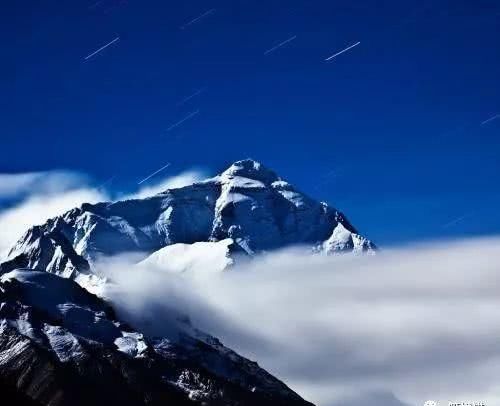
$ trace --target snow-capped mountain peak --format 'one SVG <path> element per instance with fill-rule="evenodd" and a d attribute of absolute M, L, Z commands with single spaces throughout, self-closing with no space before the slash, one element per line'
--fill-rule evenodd
<path fill-rule="evenodd" d="M 2 265 L 3 272 L 20 267 L 24 267 L 51 272 L 78 280 L 87 287 L 95 283 L 92 279 L 94 265 L 99 257 L 131 252 L 142 253 L 144 259 L 165 247 L 183 244 L 209 243 L 232 239 L 230 251 L 244 253 L 251 256 L 263 252 L 295 245 L 309 246 L 313 250 L 328 254 L 342 252 L 373 252 L 375 245 L 359 234 L 343 214 L 325 203 L 312 199 L 281 178 L 273 171 L 256 161 L 248 159 L 236 162 L 220 174 L 204 181 L 180 188 L 167 190 L 150 198 L 93 204 L 85 204 L 28 231 L 11 250 L 8 261 Z M 170 249 L 155 257 L 165 257 L 166 253 L 170 255 L 183 250 Z"/>
<path fill-rule="evenodd" d="M 238 180 L 248 179 L 257 182 L 261 182 L 263 186 L 268 186 L 275 182 L 280 180 L 276 173 L 266 167 L 257 161 L 250 159 L 246 159 L 234 163 L 227 169 L 219 175 L 220 178 L 223 183 L 230 182 L 238 183 Z"/>

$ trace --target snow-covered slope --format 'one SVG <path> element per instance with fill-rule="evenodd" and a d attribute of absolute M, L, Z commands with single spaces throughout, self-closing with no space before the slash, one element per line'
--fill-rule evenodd
<path fill-rule="evenodd" d="M 46 271 L 78 280 L 84 286 L 92 286 L 93 266 L 101 254 L 107 256 L 130 252 L 140 252 L 145 258 L 153 254 L 148 260 L 158 264 L 160 260 L 174 264 L 180 260 L 175 257 L 188 251 L 197 255 L 211 251 L 210 245 L 196 245 L 190 248 L 185 245 L 231 240 L 230 255 L 239 252 L 248 255 L 292 245 L 306 245 L 317 251 L 326 253 L 374 251 L 374 244 L 359 234 L 342 213 L 322 202 L 316 201 L 297 190 L 270 170 L 254 160 L 243 160 L 235 163 L 218 176 L 186 187 L 168 190 L 151 198 L 94 204 L 85 204 L 49 221 L 41 226 L 36 226 L 27 231 L 10 252 L 8 261 L 2 265 L 4 272 L 20 266 Z M 175 244 L 184 244 L 165 249 Z"/>
<path fill-rule="evenodd" d="M 193 276 L 207 276 L 227 269 L 235 262 L 231 255 L 231 248 L 235 242 L 230 238 L 221 241 L 213 242 L 196 242 L 192 244 L 184 244 L 180 243 L 167 246 L 156 251 L 138 264 L 139 267 L 145 267 L 149 268 L 153 267 L 175 273 L 181 273 L 189 271 Z"/>
<path fill-rule="evenodd" d="M 29 270 L 15 270 L 0 277 L 0 381 L 18 389 L 21 394 L 46 405 L 56 406 L 77 405 L 184 405 L 195 404 L 218 405 L 309 405 L 285 385 L 252 362 L 224 347 L 217 339 L 201 333 L 185 337 L 180 328 L 178 336 L 166 338 L 148 337 L 119 321 L 110 306 L 101 299 L 89 293 L 74 282 L 49 273 Z"/>

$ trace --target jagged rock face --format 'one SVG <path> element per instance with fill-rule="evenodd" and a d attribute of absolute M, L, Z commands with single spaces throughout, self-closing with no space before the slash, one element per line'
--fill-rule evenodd
<path fill-rule="evenodd" d="M 31 227 L 10 252 L 9 261 L 18 263 L 24 261 L 23 266 L 46 271 L 73 278 L 90 278 L 92 266 L 100 255 L 114 255 L 127 252 L 141 252 L 145 257 L 165 247 L 177 244 L 193 244 L 199 242 L 215 242 L 232 238 L 231 251 L 250 254 L 295 245 L 305 245 L 325 253 L 374 251 L 374 243 L 359 235 L 343 214 L 324 203 L 311 199 L 280 178 L 275 173 L 252 160 L 238 161 L 217 177 L 182 188 L 168 190 L 151 198 L 95 204 L 85 204 L 49 221 L 44 226 Z M 13 267 L 4 265 L 7 270 Z"/>
<path fill-rule="evenodd" d="M 16 388 L 20 399 L 30 399 L 40 404 L 53 406 L 80 405 L 188 405 L 192 404 L 223 405 L 309 405 L 285 385 L 252 362 L 227 349 L 215 338 L 199 333 L 197 337 L 180 334 L 177 340 L 147 337 L 118 320 L 110 306 L 102 300 L 83 289 L 74 282 L 48 273 L 29 270 L 15 270 L 0 277 L 0 383 Z"/>

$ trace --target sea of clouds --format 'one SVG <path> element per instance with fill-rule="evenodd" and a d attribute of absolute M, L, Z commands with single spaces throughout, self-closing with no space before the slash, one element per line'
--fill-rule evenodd
<path fill-rule="evenodd" d="M 157 269 L 138 268 L 122 260 L 107 268 L 115 285 L 107 293 L 125 317 L 150 334 L 169 334 L 169 316 L 184 313 L 189 315 L 194 325 L 222 339 L 225 344 L 259 363 L 309 400 L 325 406 L 369 404 L 373 406 L 422 405 L 426 400 L 453 401 L 484 401 L 488 404 L 499 404 L 500 338 L 500 238 L 486 238 L 463 241 L 434 243 L 383 252 L 373 257 L 335 257 L 313 256 L 298 249 L 269 254 L 243 266 L 237 266 L 215 278 L 213 274 L 208 278 L 190 277 L 188 272 L 181 275 Z"/>

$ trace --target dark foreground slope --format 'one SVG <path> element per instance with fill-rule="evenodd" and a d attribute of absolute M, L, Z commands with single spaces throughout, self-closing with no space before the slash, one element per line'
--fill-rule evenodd
<path fill-rule="evenodd" d="M 205 336 L 205 340 L 179 336 L 178 340 L 146 337 L 118 320 L 110 306 L 72 281 L 48 273 L 29 270 L 16 270 L 2 276 L 0 280 L 0 381 L 10 396 L 19 398 L 14 404 L 35 404 L 55 406 L 105 405 L 118 404 L 122 406 L 151 405 L 284 405 L 310 405 L 281 382 L 250 361 L 222 346 L 216 339 Z"/>
<path fill-rule="evenodd" d="M 2 403 L 8 406 L 12 405 L 19 406 L 42 406 L 42 404 L 33 400 L 26 395 L 20 390 L 13 385 L 0 379 L 0 391 Z"/>

